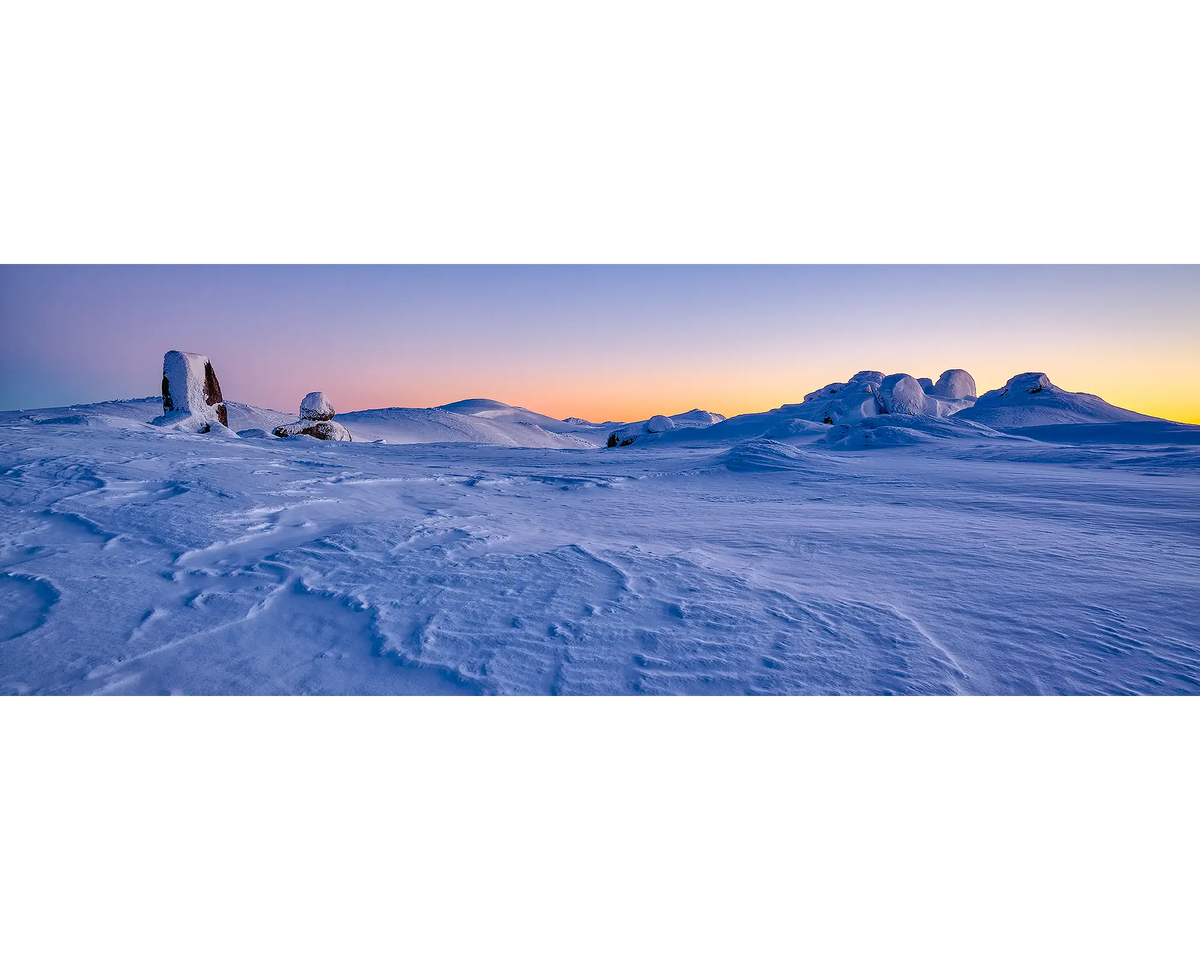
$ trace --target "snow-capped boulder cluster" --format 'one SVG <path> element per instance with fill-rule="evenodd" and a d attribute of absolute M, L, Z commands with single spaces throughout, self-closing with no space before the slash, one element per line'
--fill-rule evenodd
<path fill-rule="evenodd" d="M 220 385 L 208 356 L 175 350 L 171 350 L 164 355 L 162 385 L 163 416 L 153 421 L 156 426 L 168 426 L 180 430 L 202 433 L 210 432 L 214 426 L 228 428 L 228 416 Z"/>
<path fill-rule="evenodd" d="M 352 437 L 348 430 L 333 419 L 336 411 L 324 392 L 314 391 L 304 397 L 300 405 L 300 421 L 278 426 L 273 431 L 275 436 L 282 438 L 303 434 L 323 440 L 342 441 L 350 441 Z"/>
<path fill-rule="evenodd" d="M 973 403 L 975 386 L 973 379 L 966 371 L 955 369 L 944 372 L 936 383 L 928 378 L 917 379 L 901 373 L 886 376 L 880 371 L 861 371 L 845 382 L 831 383 L 806 395 L 803 403 L 787 407 L 788 412 L 802 418 L 830 424 L 854 423 L 867 418 L 884 415 L 948 416 Z"/>

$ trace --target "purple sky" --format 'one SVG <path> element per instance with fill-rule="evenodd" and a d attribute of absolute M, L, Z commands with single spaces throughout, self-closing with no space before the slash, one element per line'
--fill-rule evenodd
<path fill-rule="evenodd" d="M 559 416 L 622 420 L 700 407 L 731 415 L 797 401 L 808 391 L 866 368 L 934 377 L 948 367 L 966 367 L 985 391 L 1026 370 L 1040 370 L 1066 389 L 1094 392 L 1114 403 L 1171 419 L 1200 420 L 1200 400 L 1191 384 L 1200 350 L 1200 267 L 522 267 L 207 267 L 8 267 L 0 267 L 0 409 L 29 408 L 152 395 L 159 390 L 162 354 L 173 347 L 210 355 L 228 398 L 292 412 L 308 390 L 323 389 L 341 411 L 382 406 L 430 406 L 471 397 L 489 397 Z"/>

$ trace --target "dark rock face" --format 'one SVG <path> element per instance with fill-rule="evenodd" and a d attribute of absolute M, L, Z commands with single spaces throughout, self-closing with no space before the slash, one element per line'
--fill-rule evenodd
<path fill-rule="evenodd" d="M 227 409 L 223 401 L 222 391 L 211 362 L 205 361 L 205 386 L 204 391 L 205 401 L 208 405 L 217 407 L 217 413 L 219 421 L 223 426 L 228 426 Z"/>

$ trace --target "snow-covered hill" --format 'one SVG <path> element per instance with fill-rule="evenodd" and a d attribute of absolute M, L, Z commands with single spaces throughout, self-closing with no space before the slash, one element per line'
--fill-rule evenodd
<path fill-rule="evenodd" d="M 595 428 L 583 428 L 494 401 L 470 400 L 435 408 L 387 408 L 342 414 L 338 418 L 351 432 L 355 441 L 383 440 L 392 444 L 437 443 L 471 443 L 515 447 L 574 449 L 596 446 L 596 442 L 588 436 L 597 432 Z"/>
<path fill-rule="evenodd" d="M 131 428 L 147 426 L 163 414 L 163 402 L 160 396 L 134 399 L 108 401 L 64 407 L 0 412 L 0 423 L 26 420 L 37 423 L 57 422 Z M 230 431 L 262 430 L 268 432 L 276 426 L 293 420 L 294 416 L 269 409 L 232 401 L 226 401 Z"/>
<path fill-rule="evenodd" d="M 1157 420 L 1152 417 L 1112 405 L 1092 394 L 1071 392 L 1054 385 L 1044 373 L 1032 372 L 1013 376 L 1003 387 L 986 392 L 970 407 L 959 412 L 957 416 L 1001 430 L 1068 424 L 1094 424 Z"/>

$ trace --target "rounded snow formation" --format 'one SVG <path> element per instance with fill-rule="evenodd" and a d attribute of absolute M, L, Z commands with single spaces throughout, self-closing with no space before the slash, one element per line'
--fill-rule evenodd
<path fill-rule="evenodd" d="M 197 432 L 208 432 L 213 423 L 228 427 L 227 410 L 216 374 L 207 356 L 173 350 L 164 354 L 162 385 L 163 417 L 154 422 L 159 425 L 170 425 L 180 429 L 193 429 Z"/>
<path fill-rule="evenodd" d="M 951 369 L 942 373 L 937 382 L 928 393 L 944 399 L 958 400 L 975 398 L 977 388 L 974 379 L 967 371 L 960 369 Z"/>
<path fill-rule="evenodd" d="M 300 403 L 300 415 L 302 420 L 327 421 L 332 420 L 335 415 L 334 407 L 325 394 L 319 391 L 315 391 L 307 394 Z"/>
<path fill-rule="evenodd" d="M 928 396 L 916 379 L 906 374 L 893 374 L 883 379 L 879 387 L 880 413 L 900 415 L 925 416 L 934 416 L 938 414 L 937 402 Z"/>
<path fill-rule="evenodd" d="M 860 371 L 853 376 L 848 383 L 855 384 L 869 383 L 880 384 L 884 379 L 884 375 L 878 371 Z"/>
<path fill-rule="evenodd" d="M 663 415 L 657 415 L 650 418 L 645 425 L 645 433 L 662 433 L 674 429 L 675 424 L 671 418 Z"/>

